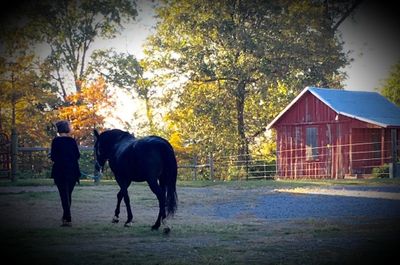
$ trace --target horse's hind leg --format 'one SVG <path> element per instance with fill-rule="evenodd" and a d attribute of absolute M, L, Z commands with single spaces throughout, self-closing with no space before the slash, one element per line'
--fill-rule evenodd
<path fill-rule="evenodd" d="M 117 195 L 117 203 L 115 211 L 115 214 L 112 220 L 113 223 L 117 223 L 119 222 L 120 206 L 123 196 L 123 194 L 122 190 L 120 190 Z"/>
<path fill-rule="evenodd" d="M 156 179 L 152 180 L 149 180 L 148 183 L 150 188 L 155 195 L 156 195 L 159 202 L 159 213 L 157 219 L 155 223 L 152 227 L 152 230 L 158 230 L 159 226 L 160 228 L 161 223 L 165 218 L 166 217 L 165 206 L 165 200 L 166 202 L 165 193 L 165 188 L 162 187 L 158 184 Z"/>

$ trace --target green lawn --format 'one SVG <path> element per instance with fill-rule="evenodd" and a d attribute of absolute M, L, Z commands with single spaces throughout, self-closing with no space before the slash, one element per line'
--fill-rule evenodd
<path fill-rule="evenodd" d="M 184 187 L 196 187 L 223 186 L 245 189 L 247 188 L 266 187 L 280 188 L 285 187 L 323 186 L 342 185 L 360 185 L 365 186 L 388 185 L 400 185 L 400 178 L 388 179 L 390 178 L 368 178 L 370 179 L 328 180 L 330 179 L 314 180 L 309 179 L 297 180 L 272 180 L 270 179 L 266 180 L 262 179 L 258 180 L 246 180 L 218 181 L 220 180 L 212 181 L 208 180 L 188 181 L 178 181 L 177 185 Z M 34 178 L 36 179 L 23 178 L 13 182 L 7 179 L 0 179 L 0 187 L 5 186 L 39 186 L 54 185 L 53 179 L 46 178 Z M 101 180 L 100 185 L 116 185 L 115 180 Z M 83 179 L 80 183 L 85 186 L 88 185 L 97 185 L 90 179 Z"/>

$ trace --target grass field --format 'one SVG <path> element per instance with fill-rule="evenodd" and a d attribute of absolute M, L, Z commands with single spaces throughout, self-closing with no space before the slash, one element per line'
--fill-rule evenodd
<path fill-rule="evenodd" d="M 72 210 L 73 227 L 69 228 L 60 227 L 61 207 L 56 189 L 50 180 L 21 180 L 15 184 L 0 181 L 0 239 L 3 259 L 19 264 L 235 264 L 390 264 L 399 244 L 400 227 L 399 218 L 392 218 L 372 216 L 336 216 L 320 218 L 313 217 L 297 218 L 261 218 L 245 211 L 226 217 L 219 206 L 226 205 L 256 207 L 260 197 L 269 199 L 278 196 L 293 196 L 295 203 L 298 195 L 280 195 L 273 191 L 277 188 L 355 186 L 383 186 L 396 187 L 400 185 L 399 180 L 374 180 L 328 181 L 264 181 L 200 182 L 182 182 L 178 184 L 179 207 L 176 216 L 169 221 L 172 231 L 168 236 L 159 231 L 151 231 L 150 226 L 154 223 L 158 210 L 156 198 L 145 184 L 135 184 L 129 189 L 134 215 L 134 226 L 125 229 L 122 223 L 112 225 L 111 220 L 115 205 L 118 188 L 113 181 L 103 182 L 99 185 L 84 181 L 74 190 Z M 125 208 L 121 208 L 121 220 L 126 218 Z M 303 206 L 299 205 L 299 212 Z"/>

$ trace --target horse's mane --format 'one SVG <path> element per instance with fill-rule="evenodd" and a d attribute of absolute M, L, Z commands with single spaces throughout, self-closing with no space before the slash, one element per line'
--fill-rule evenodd
<path fill-rule="evenodd" d="M 123 131 L 119 129 L 111 129 L 113 130 L 108 130 L 103 132 L 102 135 L 103 139 L 108 142 L 110 140 L 117 141 L 117 142 L 122 140 L 123 139 L 127 138 L 129 139 L 133 139 L 135 138 L 134 135 L 130 134 L 129 132 Z"/>

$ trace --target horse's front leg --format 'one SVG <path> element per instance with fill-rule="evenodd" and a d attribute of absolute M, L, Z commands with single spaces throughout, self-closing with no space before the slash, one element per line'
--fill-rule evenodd
<path fill-rule="evenodd" d="M 117 223 L 119 222 L 120 206 L 123 196 L 123 193 L 121 189 L 120 190 L 117 195 L 117 203 L 114 216 L 112 220 L 112 223 Z"/>
<path fill-rule="evenodd" d="M 127 213 L 127 221 L 126 221 L 124 226 L 127 227 L 128 227 L 132 226 L 133 222 L 132 223 L 133 216 L 131 208 L 129 195 L 127 189 L 124 190 L 124 196 L 123 194 L 125 205 L 126 205 Z"/>

